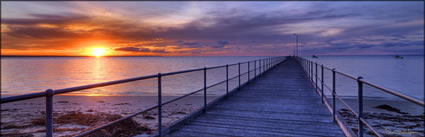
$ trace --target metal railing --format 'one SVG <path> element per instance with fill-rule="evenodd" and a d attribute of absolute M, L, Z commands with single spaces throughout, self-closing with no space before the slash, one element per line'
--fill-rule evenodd
<path fill-rule="evenodd" d="M 305 59 L 301 57 L 296 57 L 298 63 L 302 66 L 306 76 L 308 77 L 316 91 L 321 97 L 322 103 L 325 103 L 332 114 L 333 119 L 334 123 L 338 117 L 336 115 L 336 99 L 339 101 L 353 113 L 359 122 L 358 121 L 358 125 L 357 136 L 362 137 L 364 136 L 363 129 L 364 124 L 368 129 L 372 131 L 373 134 L 379 137 L 384 137 L 364 118 L 363 113 L 363 96 L 364 98 L 363 89 L 363 85 L 367 85 L 372 87 L 383 91 L 388 94 L 394 95 L 402 99 L 415 104 L 419 106 L 424 107 L 424 102 L 392 90 L 376 85 L 362 79 L 362 77 L 355 77 L 329 68 L 312 61 Z M 335 79 L 336 74 L 342 75 L 343 77 L 351 79 L 357 81 L 357 89 L 358 95 L 357 97 L 358 113 L 339 96 L 338 95 L 336 89 L 336 77 Z M 325 84 L 324 79 L 324 69 L 328 70 L 332 72 L 332 88 Z M 324 93 L 325 88 L 332 92 L 332 106 L 330 106 L 328 102 Z M 318 69 L 319 70 L 318 66 L 320 66 L 321 75 L 319 79 L 318 73 Z"/>
<path fill-rule="evenodd" d="M 144 76 L 126 79 L 119 80 L 100 83 L 81 86 L 54 90 L 48 89 L 44 92 L 33 93 L 15 96 L 1 98 L 0 104 L 8 103 L 36 98 L 45 97 L 46 99 L 46 111 L 45 115 L 46 127 L 46 137 L 53 137 L 53 98 L 55 95 L 73 92 L 88 89 L 113 85 L 136 81 L 149 79 L 153 78 L 157 78 L 158 87 L 157 88 L 158 101 L 157 105 L 152 106 L 145 109 L 132 114 L 110 122 L 105 124 L 83 132 L 75 136 L 79 137 L 89 135 L 101 129 L 112 125 L 136 116 L 151 110 L 158 109 L 158 130 L 154 135 L 162 136 L 162 106 L 168 104 L 186 97 L 203 91 L 203 105 L 202 109 L 204 113 L 207 109 L 207 89 L 216 85 L 226 83 L 226 98 L 229 94 L 229 91 L 234 91 L 235 89 L 229 89 L 229 81 L 238 78 L 238 83 L 237 90 L 240 90 L 241 86 L 255 79 L 262 74 L 276 65 L 280 63 L 286 59 L 286 57 L 275 57 L 269 58 L 245 62 L 241 62 L 233 64 L 221 65 L 223 66 L 209 67 L 180 71 L 164 73 L 160 73 L 153 75 Z M 178 97 L 168 101 L 162 103 L 162 77 L 172 75 L 192 72 L 197 71 L 203 71 L 203 88 Z M 208 70 L 217 68 L 226 68 L 226 80 L 207 86 L 207 70 Z M 233 77 L 229 78 L 229 67 L 238 65 L 238 75 Z M 241 73 L 241 65 L 248 64 L 248 68 L 247 72 Z M 241 76 L 248 74 L 248 79 L 245 83 L 241 83 Z M 254 68 L 249 67 L 252 62 L 254 64 Z M 251 79 L 250 73 L 254 72 L 254 77 L 253 75 Z"/>

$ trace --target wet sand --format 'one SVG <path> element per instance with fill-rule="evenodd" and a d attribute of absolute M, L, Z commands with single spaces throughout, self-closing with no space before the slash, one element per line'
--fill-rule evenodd
<path fill-rule="evenodd" d="M 120 118 L 137 112 L 157 104 L 157 97 L 153 96 L 66 96 L 54 96 L 54 136 L 68 136 L 77 134 L 81 132 Z M 44 120 L 45 110 L 45 98 L 34 99 L 9 103 L 1 105 L 1 132 L 2 136 L 45 136 L 45 124 Z M 163 106 L 162 116 L 163 127 L 187 115 L 203 106 L 203 96 L 190 96 L 169 104 Z M 134 131 L 126 131 L 134 135 L 139 134 L 148 136 L 156 131 L 158 127 L 157 122 L 157 108 L 132 118 L 132 120 L 125 122 L 138 126 Z M 164 102 L 177 97 L 175 96 L 165 96 L 161 99 Z M 213 100 L 216 96 L 208 96 L 208 102 Z M 101 133 L 94 136 L 104 136 L 110 133 Z M 137 122 L 132 124 L 132 121 Z"/>

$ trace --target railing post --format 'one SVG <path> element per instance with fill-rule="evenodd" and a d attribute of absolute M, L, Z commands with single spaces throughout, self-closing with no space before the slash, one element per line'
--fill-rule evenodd
<path fill-rule="evenodd" d="M 247 83 L 251 82 L 250 81 L 250 61 L 248 61 L 248 79 Z"/>
<path fill-rule="evenodd" d="M 310 78 L 312 83 L 314 84 L 313 75 L 314 77 L 313 72 L 313 67 L 314 69 L 313 63 L 314 62 L 310 61 L 310 65 L 311 63 L 310 67 L 311 71 L 310 69 L 311 73 L 311 74 Z"/>
<path fill-rule="evenodd" d="M 309 74 L 309 78 L 311 82 L 312 80 L 312 65 L 311 61 L 308 61 L 309 69 L 308 68 Z"/>
<path fill-rule="evenodd" d="M 334 84 L 336 84 L 335 73 L 335 69 L 332 69 L 332 80 L 333 78 L 332 82 L 333 80 L 332 85 L 332 92 L 333 108 L 333 112 L 332 110 L 333 114 L 332 112 L 333 116 L 333 120 L 335 123 L 336 119 L 335 121 L 336 117 L 336 103 L 335 105 L 336 101 L 335 99 L 336 93 L 336 88 L 335 90 L 336 85 Z"/>
<path fill-rule="evenodd" d="M 206 87 L 207 83 L 207 75 L 206 71 L 207 71 L 206 67 L 204 67 L 204 107 L 203 111 L 205 114 L 207 107 L 207 91 Z"/>
<path fill-rule="evenodd" d="M 358 137 L 363 137 L 363 124 L 360 119 L 364 118 L 363 117 L 363 85 L 361 81 L 359 81 L 363 78 L 362 77 L 358 77 L 357 79 L 358 85 Z"/>
<path fill-rule="evenodd" d="M 51 89 L 47 89 L 49 90 L 46 90 L 47 95 L 46 98 L 46 137 L 53 137 L 53 101 L 54 91 Z"/>
<path fill-rule="evenodd" d="M 257 69 L 256 65 L 257 63 L 256 62 L 258 61 L 254 60 L 254 78 L 256 78 L 257 74 L 256 75 Z"/>
<path fill-rule="evenodd" d="M 264 70 L 264 59 L 262 59 L 260 63 L 262 69 L 261 70 L 261 74 L 263 74 Z"/>
<path fill-rule="evenodd" d="M 267 69 L 265 70 L 269 70 L 270 69 L 269 64 L 269 59 L 267 57 L 266 62 L 266 67 Z"/>
<path fill-rule="evenodd" d="M 316 93 L 318 89 L 318 83 L 317 85 L 318 80 L 317 82 L 317 75 L 318 77 L 317 72 L 318 72 L 317 69 L 317 62 L 315 62 L 315 81 Z"/>
<path fill-rule="evenodd" d="M 228 84 L 228 64 L 226 64 L 226 97 L 228 97 L 228 89 L 229 91 Z"/>
<path fill-rule="evenodd" d="M 304 60 L 305 64 L 304 62 L 305 68 L 305 70 L 307 74 L 307 76 L 309 76 L 309 72 L 310 74 L 308 67 L 309 69 L 309 65 L 307 60 Z"/>
<path fill-rule="evenodd" d="M 324 68 L 322 63 L 321 68 L 321 89 L 322 99 L 322 103 L 324 103 L 324 98 L 325 100 L 324 93 L 324 78 L 323 80 L 324 76 L 323 72 L 324 74 Z"/>
<path fill-rule="evenodd" d="M 268 65 L 268 69 L 269 71 L 271 67 L 270 64 L 270 59 L 271 58 L 267 59 Z"/>
<path fill-rule="evenodd" d="M 262 59 L 260 59 L 259 62 L 259 69 L 260 67 L 259 71 L 259 75 L 263 74 L 262 73 L 262 70 L 265 68 L 262 68 Z"/>
<path fill-rule="evenodd" d="M 159 74 L 158 72 L 158 129 L 159 137 L 163 136 L 162 135 L 162 85 L 161 80 L 162 82 L 161 77 L 162 77 L 160 72 Z"/>
<path fill-rule="evenodd" d="M 238 90 L 240 90 L 241 83 L 240 82 L 240 75 L 241 77 L 240 70 L 240 61 L 238 64 L 238 83 L 239 87 L 238 85 Z"/>
<path fill-rule="evenodd" d="M 310 75 L 310 66 L 309 61 L 306 61 L 306 68 L 307 66 L 306 70 L 308 75 L 308 79 Z"/>

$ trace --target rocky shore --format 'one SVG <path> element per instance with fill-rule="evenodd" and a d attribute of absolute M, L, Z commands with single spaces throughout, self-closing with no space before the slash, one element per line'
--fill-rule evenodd
<path fill-rule="evenodd" d="M 155 98 L 151 97 L 58 97 L 54 102 L 54 136 L 63 137 L 69 137 L 97 127 L 142 110 L 156 104 Z M 45 136 L 45 114 L 44 103 L 42 99 L 34 99 L 36 100 L 21 101 L 2 105 L 1 114 L 1 137 L 40 137 Z M 158 127 L 157 121 L 158 116 L 157 109 L 154 109 L 115 124 L 100 130 L 88 136 L 91 137 L 124 137 L 137 135 L 142 136 L 148 136 L 155 132 Z M 196 97 L 189 97 L 185 99 L 163 106 L 162 116 L 163 127 L 189 114 L 195 110 L 201 107 L 200 103 L 202 98 Z"/>
<path fill-rule="evenodd" d="M 407 112 L 400 111 L 400 109 L 394 107 L 386 104 L 378 105 L 373 108 L 381 109 L 388 112 L 384 113 L 370 112 L 364 112 L 363 115 L 368 122 L 373 127 L 381 134 L 386 137 L 424 137 L 424 117 L 425 117 L 423 113 L 418 115 L 410 114 Z M 352 112 L 347 109 L 339 109 L 338 113 L 341 115 L 348 126 L 356 134 L 358 130 L 358 121 L 356 117 Z M 364 133 L 371 136 L 375 135 L 369 129 L 364 126 Z"/>

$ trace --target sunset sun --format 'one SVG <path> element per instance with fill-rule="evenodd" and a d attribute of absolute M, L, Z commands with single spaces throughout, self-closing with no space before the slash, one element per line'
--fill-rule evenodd
<path fill-rule="evenodd" d="M 92 49 L 91 50 L 91 55 L 94 56 L 98 57 L 103 56 L 109 51 L 105 48 L 94 48 Z"/>

